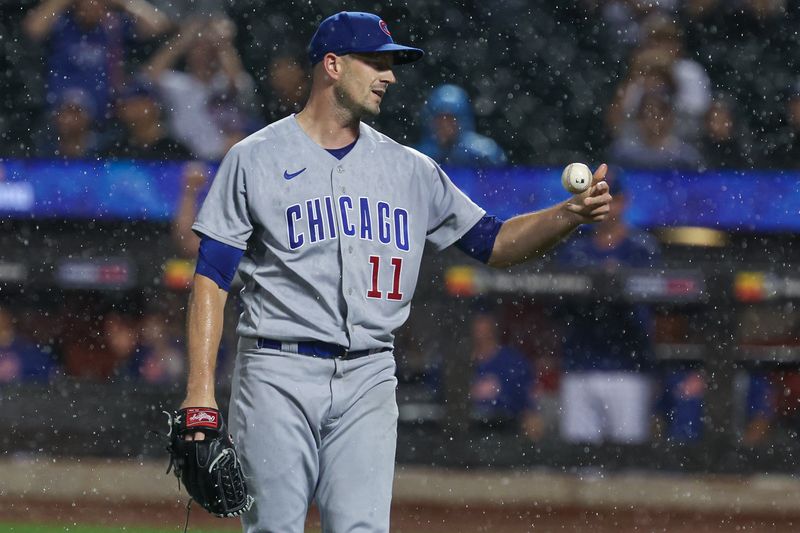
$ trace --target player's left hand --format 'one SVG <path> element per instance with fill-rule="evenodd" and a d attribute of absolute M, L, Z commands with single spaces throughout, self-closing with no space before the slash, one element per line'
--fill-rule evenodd
<path fill-rule="evenodd" d="M 592 184 L 587 190 L 582 193 L 574 195 L 566 204 L 566 209 L 577 216 L 580 223 L 588 223 L 599 222 L 605 219 L 610 210 L 610 205 L 612 198 L 608 183 L 604 180 L 608 169 L 607 164 L 601 164 L 593 174 Z"/>

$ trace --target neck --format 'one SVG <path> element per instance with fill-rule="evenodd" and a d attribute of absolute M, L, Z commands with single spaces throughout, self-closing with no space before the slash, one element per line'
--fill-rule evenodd
<path fill-rule="evenodd" d="M 296 116 L 297 121 L 300 126 L 311 139 L 325 149 L 335 149 L 349 145 L 357 139 L 359 132 L 360 118 L 351 111 L 344 108 L 337 102 L 332 90 L 313 94 L 309 99 L 304 108 Z"/>

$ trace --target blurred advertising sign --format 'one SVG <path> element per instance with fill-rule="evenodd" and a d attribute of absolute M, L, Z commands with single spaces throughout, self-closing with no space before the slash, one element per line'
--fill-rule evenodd
<path fill-rule="evenodd" d="M 743 303 L 751 303 L 783 298 L 788 299 L 795 299 L 800 298 L 800 277 L 781 276 L 775 273 L 764 272 L 743 271 L 737 273 L 734 279 L 734 293 L 737 300 Z"/>
<path fill-rule="evenodd" d="M 630 271 L 623 277 L 624 293 L 628 300 L 638 302 L 653 302 L 676 303 L 701 301 L 706 295 L 706 285 L 704 277 L 699 271 L 681 270 L 665 271 L 661 272 L 645 270 L 643 271 Z"/>
<path fill-rule="evenodd" d="M 169 221 L 175 214 L 187 174 L 198 162 L 113 160 L 103 161 L 9 160 L 0 160 L 0 214 L 8 217 Z M 720 171 L 694 172 L 625 170 L 623 174 L 627 201 L 626 218 L 634 225 L 644 228 L 656 228 L 680 226 L 712 228 L 725 231 L 800 232 L 800 171 Z M 455 184 L 489 213 L 504 219 L 552 205 L 569 198 L 560 181 L 561 168 L 507 167 L 495 169 L 448 168 L 447 172 Z M 208 175 L 214 175 L 215 165 L 208 165 Z"/>
<path fill-rule="evenodd" d="M 103 258 L 104 259 L 84 260 L 80 259 L 63 261 L 58 264 L 55 273 L 55 278 L 58 285 L 65 288 L 82 289 L 112 289 L 117 290 L 131 288 L 135 282 L 135 267 L 125 259 L 111 258 Z"/>
<path fill-rule="evenodd" d="M 622 295 L 627 301 L 646 303 L 689 303 L 705 300 L 707 293 L 705 280 L 701 272 L 692 270 L 675 270 L 658 272 L 643 270 L 622 270 L 618 271 L 590 270 L 579 272 L 510 272 L 463 266 L 455 266 L 447 269 L 445 276 L 445 286 L 447 293 L 453 296 L 466 297 L 495 293 L 506 293 L 536 295 L 615 297 Z"/>
<path fill-rule="evenodd" d="M 580 274 L 551 272 L 531 273 L 513 273 L 501 271 L 489 271 L 466 266 L 458 266 L 447 269 L 445 276 L 446 291 L 451 295 L 464 297 L 491 293 L 508 293 L 540 295 L 544 294 L 557 295 L 586 295 L 592 291 L 593 283 L 591 276 Z"/>

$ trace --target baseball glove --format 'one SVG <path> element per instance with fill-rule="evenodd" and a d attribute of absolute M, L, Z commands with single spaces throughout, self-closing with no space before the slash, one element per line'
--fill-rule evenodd
<path fill-rule="evenodd" d="M 168 451 L 170 455 L 170 464 L 166 472 L 173 470 L 179 481 L 183 483 L 189 495 L 206 510 L 219 517 L 229 517 L 238 516 L 250 509 L 254 501 L 252 496 L 248 495 L 241 467 L 231 438 L 228 433 L 220 412 L 211 408 L 184 408 L 173 414 L 169 414 Z M 205 440 L 185 440 L 184 436 L 199 431 L 205 433 Z"/>

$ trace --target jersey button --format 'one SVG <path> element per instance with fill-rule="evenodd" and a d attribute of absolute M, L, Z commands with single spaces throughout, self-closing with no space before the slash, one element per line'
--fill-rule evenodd
<path fill-rule="evenodd" d="M 352 254 L 353 252 L 353 248 L 354 247 L 350 246 L 348 248 L 348 253 Z"/>
<path fill-rule="evenodd" d="M 337 172 L 341 174 L 342 173 L 344 172 L 344 169 L 341 165 L 336 167 Z"/>
<path fill-rule="evenodd" d="M 348 290 L 348 295 L 352 295 L 353 291 L 353 289 L 351 288 L 349 289 Z"/>

